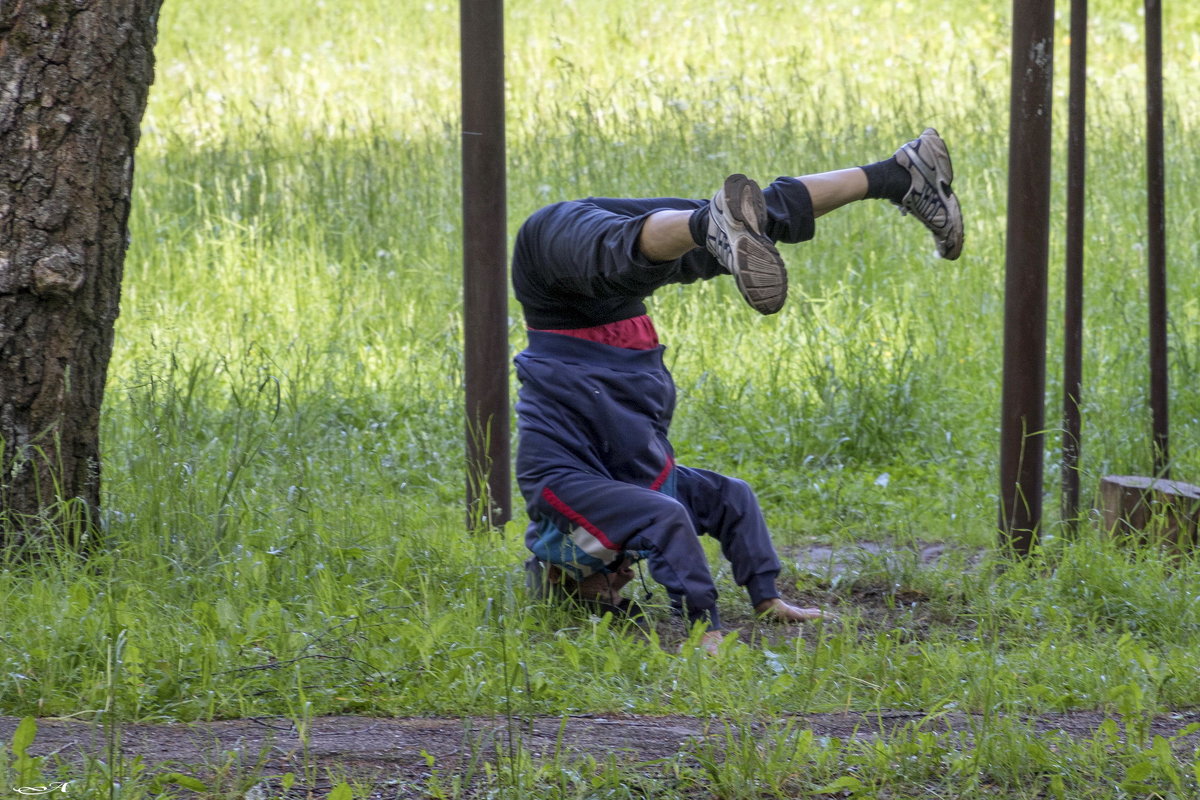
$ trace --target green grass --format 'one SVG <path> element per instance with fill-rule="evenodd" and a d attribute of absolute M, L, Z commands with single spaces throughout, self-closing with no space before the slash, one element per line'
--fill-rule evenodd
<path fill-rule="evenodd" d="M 1195 563 L 1121 551 L 1088 529 L 1077 544 L 1061 539 L 1057 492 L 1066 10 L 1059 24 L 1047 406 L 1046 553 L 1028 566 L 968 570 L 879 561 L 842 576 L 787 572 L 788 587 L 838 606 L 846 623 L 786 644 L 768 638 L 707 660 L 527 601 L 517 573 L 523 518 L 497 533 L 463 531 L 457 5 L 318 2 L 305 12 L 267 1 L 164 6 L 156 76 L 138 155 L 132 237 L 103 424 L 107 549 L 90 563 L 10 564 L 0 575 L 0 710 L 20 716 L 118 712 L 125 720 L 186 720 L 258 714 L 558 714 L 597 711 L 715 715 L 736 725 L 793 712 L 887 708 L 1022 713 L 1079 708 L 1138 714 L 1200 704 L 1200 574 Z M 662 291 L 651 303 L 681 395 L 673 437 L 681 461 L 744 477 L 756 487 L 779 544 L 943 541 L 975 548 L 994 542 L 1007 174 L 1008 3 L 760 3 L 715 13 L 710 3 L 508 3 L 509 215 L 512 230 L 540 204 L 581 195 L 705 195 L 732 170 L 763 180 L 875 161 L 930 123 L 950 141 L 967 221 L 967 251 L 958 263 L 937 262 L 926 232 L 881 203 L 863 203 L 821 220 L 815 242 L 785 249 L 793 295 L 782 315 L 757 318 L 726 280 Z M 1104 474 L 1151 470 L 1147 397 L 1140 16 L 1111 0 L 1093 3 L 1083 485 L 1091 494 Z M 863 775 L 939 783 L 950 794 L 990 781 L 1006 796 L 1133 796 L 1098 775 L 1111 752 L 1158 790 L 1175 792 L 1171 768 L 1195 791 L 1190 755 L 1168 767 L 1149 743 L 1041 743 L 1026 730 L 996 723 L 971 744 L 915 730 L 870 744 L 819 742 L 790 730 L 774 739 L 792 755 L 744 751 L 775 766 L 728 759 L 704 777 L 724 797 L 754 796 L 749 775 L 765 769 L 777 793 L 813 791 L 850 775 L 849 797 L 882 797 Z M 1200 483 L 1200 282 L 1194 135 L 1199 122 L 1200 10 L 1170 3 L 1167 12 L 1167 146 L 1174 474 Z M 678 763 L 652 794 L 702 785 L 705 759 Z M 548 796 L 582 796 L 602 764 L 584 769 Z M 547 781 L 534 766 L 493 775 L 494 781 Z M 724 571 L 722 602 L 734 616 L 744 603 Z M 519 306 L 512 303 L 511 348 L 522 346 Z M 884 598 L 882 610 L 862 607 L 865 588 Z M 895 598 L 921 597 L 917 611 Z"/>

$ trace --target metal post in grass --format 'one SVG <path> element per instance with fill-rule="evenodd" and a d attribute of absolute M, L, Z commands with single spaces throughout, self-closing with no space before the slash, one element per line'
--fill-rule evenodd
<path fill-rule="evenodd" d="M 1050 216 L 1051 131 L 1054 13 L 1054 0 L 1014 0 L 1009 145 L 1009 172 L 1007 214 L 1004 343 L 1000 457 L 1000 544 L 1019 556 L 1031 553 L 1042 519 L 1045 362 L 1046 358 L 1047 281 Z"/>
<path fill-rule="evenodd" d="M 1150 398 L 1152 420 L 1154 473 L 1156 477 L 1170 479 L 1168 439 L 1168 393 L 1165 189 L 1162 64 L 1162 25 L 1160 0 L 1145 0 L 1145 26 L 1147 145 L 1147 211 L 1149 314 Z"/>
<path fill-rule="evenodd" d="M 1062 479 L 1061 515 L 1068 529 L 1072 534 L 1077 526 L 1080 502 L 1080 480 L 1082 365 L 1086 150 L 1085 146 L 1087 49 L 1086 45 L 1088 0 L 1072 0 L 1070 28 L 1067 189 L 1064 306 Z"/>
<path fill-rule="evenodd" d="M 463 296 L 465 380 L 467 523 L 470 529 L 503 525 L 511 517 L 508 368 L 506 171 L 505 158 L 503 0 L 460 0 L 462 99 L 462 153 L 464 280 Z"/>

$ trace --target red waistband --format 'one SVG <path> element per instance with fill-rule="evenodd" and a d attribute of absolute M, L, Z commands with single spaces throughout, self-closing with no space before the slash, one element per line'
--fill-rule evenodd
<path fill-rule="evenodd" d="M 588 328 L 551 330 L 534 329 L 583 339 L 612 346 L 637 350 L 651 350 L 659 347 L 659 341 L 655 327 L 647 314 Z"/>

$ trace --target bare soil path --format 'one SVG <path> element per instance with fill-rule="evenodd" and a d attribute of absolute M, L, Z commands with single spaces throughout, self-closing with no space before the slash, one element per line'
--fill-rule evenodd
<path fill-rule="evenodd" d="M 588 753 L 601 762 L 609 756 L 632 765 L 673 757 L 708 739 L 719 749 L 730 733 L 719 720 L 674 716 L 597 715 L 507 720 L 500 718 L 406 718 L 322 717 L 311 720 L 306 744 L 293 722 L 279 717 L 180 724 L 130 724 L 121 728 L 121 751 L 126 761 L 138 757 L 153 771 L 178 771 L 212 781 L 215 775 L 242 780 L 261 777 L 265 784 L 278 788 L 278 777 L 290 772 L 299 777 L 293 797 L 322 796 L 336 781 L 347 777 L 376 786 L 376 798 L 422 797 L 433 767 L 443 778 L 466 772 L 479 773 L 480 764 L 509 749 L 510 737 L 535 758 L 546 760 Z M 787 718 L 797 729 L 811 729 L 815 735 L 845 739 L 874 737 L 911 724 L 932 731 L 969 734 L 981 724 L 977 716 L 955 712 L 931 717 L 916 711 L 795 715 Z M 52 755 L 70 762 L 90 756 L 105 761 L 108 746 L 102 726 L 77 720 L 41 719 L 30 755 Z M 1049 713 L 1023 719 L 1036 732 L 1089 738 L 1109 716 L 1095 711 Z M 1172 738 L 1189 724 L 1200 722 L 1200 710 L 1159 715 L 1150 722 L 1149 734 Z M 20 719 L 0 716 L 0 740 L 10 741 Z M 1200 733 L 1185 738 L 1200 741 Z"/>

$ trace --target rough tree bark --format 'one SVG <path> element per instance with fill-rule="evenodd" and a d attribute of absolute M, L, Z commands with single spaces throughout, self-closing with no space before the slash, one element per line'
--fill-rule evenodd
<path fill-rule="evenodd" d="M 0 547 L 18 545 L 36 531 L 57 530 L 79 535 L 75 522 L 92 520 L 100 502 L 99 414 L 111 351 L 127 241 L 134 152 L 153 74 L 153 52 L 161 0 L 0 0 L 0 491 Z"/>

